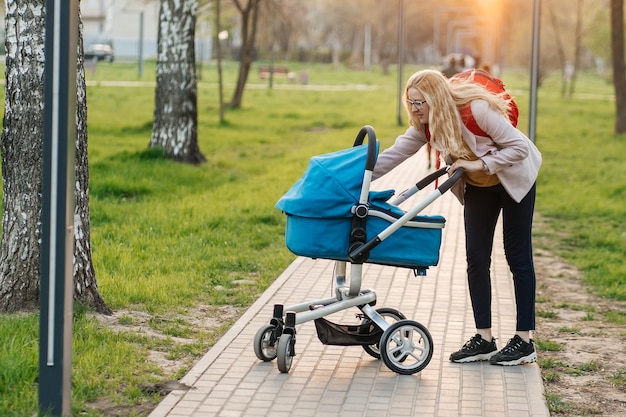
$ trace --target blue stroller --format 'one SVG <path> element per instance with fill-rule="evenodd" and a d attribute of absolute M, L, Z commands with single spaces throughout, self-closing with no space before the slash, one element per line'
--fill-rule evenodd
<path fill-rule="evenodd" d="M 433 356 L 433 341 L 428 329 L 420 323 L 408 319 L 398 310 L 391 308 L 374 308 L 377 293 L 371 289 L 361 289 L 362 268 L 365 262 L 413 269 L 417 275 L 425 275 L 427 268 L 438 264 L 442 231 L 446 220 L 441 216 L 417 216 L 420 212 L 453 186 L 463 173 L 460 169 L 417 205 L 407 212 L 397 206 L 447 172 L 445 167 L 432 173 L 390 202 L 395 191 L 370 191 L 371 180 L 379 149 L 379 145 L 372 127 L 366 125 L 359 131 L 352 148 L 311 158 L 308 168 L 303 175 L 275 205 L 287 215 L 286 244 L 289 250 L 299 256 L 334 260 L 334 297 L 309 301 L 290 306 L 274 305 L 273 316 L 269 323 L 258 330 L 254 338 L 254 350 L 258 359 L 268 362 L 276 358 L 279 372 L 288 373 L 295 355 L 296 325 L 314 320 L 318 337 L 324 345 L 360 345 L 372 357 L 380 359 L 394 372 L 407 375 L 419 372 L 427 366 Z M 362 321 L 357 325 L 344 325 L 331 322 L 323 317 L 356 306 L 361 312 L 356 316 Z M 346 275 L 348 262 L 351 266 L 349 280 Z M 368 144 L 363 143 L 366 135 Z"/>

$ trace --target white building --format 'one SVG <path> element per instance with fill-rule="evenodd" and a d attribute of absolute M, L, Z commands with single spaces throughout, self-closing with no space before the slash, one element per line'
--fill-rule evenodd
<path fill-rule="evenodd" d="M 85 48 L 93 43 L 110 43 L 114 49 L 116 59 L 138 58 L 140 50 L 140 42 L 142 46 L 142 58 L 155 58 L 157 53 L 158 20 L 160 3 L 158 0 L 81 0 L 80 5 L 84 27 L 83 32 Z"/>

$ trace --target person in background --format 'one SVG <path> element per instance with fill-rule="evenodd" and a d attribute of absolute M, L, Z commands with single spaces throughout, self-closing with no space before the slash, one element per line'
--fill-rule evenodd
<path fill-rule="evenodd" d="M 448 78 L 450 78 L 462 70 L 462 66 L 460 67 L 456 57 L 454 55 L 450 55 L 447 60 L 447 65 L 442 69 L 442 73 Z"/>
<path fill-rule="evenodd" d="M 430 144 L 441 153 L 449 167 L 450 175 L 462 167 L 464 174 L 451 190 L 463 206 L 466 241 L 467 278 L 476 329 L 475 335 L 457 351 L 450 355 L 450 361 L 461 363 L 486 360 L 499 365 L 515 365 L 537 361 L 531 333 L 535 328 L 535 302 L 536 280 L 533 261 L 531 235 L 538 172 L 542 161 L 540 152 L 523 133 L 511 125 L 507 115 L 510 100 L 490 92 L 482 86 L 471 81 L 452 83 L 438 70 L 423 70 L 415 73 L 408 79 L 403 95 L 410 125 L 404 134 L 398 136 L 393 146 L 379 155 L 373 174 L 374 179 L 380 177 L 414 154 L 424 145 Z M 516 302 L 516 327 L 514 335 L 500 352 L 492 333 L 491 292 L 490 264 L 495 228 L 502 211 L 505 255 L 513 277 Z M 479 126 L 488 136 L 475 136 L 463 124 L 460 112 L 465 106 L 470 106 L 472 114 Z"/>
<path fill-rule="evenodd" d="M 490 64 L 486 63 L 481 63 L 477 68 L 491 74 L 492 73 L 492 69 Z"/>

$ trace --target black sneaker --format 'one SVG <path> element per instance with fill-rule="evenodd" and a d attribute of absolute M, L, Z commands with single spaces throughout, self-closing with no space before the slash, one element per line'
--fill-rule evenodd
<path fill-rule="evenodd" d="M 497 346 L 494 338 L 489 342 L 484 340 L 478 333 L 467 342 L 463 346 L 459 351 L 455 352 L 450 355 L 450 361 L 458 363 L 464 363 L 469 362 L 490 360 L 491 357 L 497 353 Z"/>
<path fill-rule="evenodd" d="M 526 342 L 516 334 L 512 339 L 510 339 L 506 347 L 504 348 L 490 359 L 490 363 L 496 365 L 505 365 L 509 366 L 535 362 L 537 358 L 532 339 L 531 339 L 530 343 Z"/>

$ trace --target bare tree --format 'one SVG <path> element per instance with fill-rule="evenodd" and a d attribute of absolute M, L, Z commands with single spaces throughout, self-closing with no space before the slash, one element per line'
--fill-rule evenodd
<path fill-rule="evenodd" d="M 197 134 L 197 84 L 195 66 L 195 28 L 198 0 L 161 0 L 159 16 L 158 45 L 158 56 L 156 74 L 155 108 L 152 135 L 149 147 L 163 149 L 166 157 L 177 161 L 194 164 L 203 163 L 206 159 L 199 149 Z"/>
<path fill-rule="evenodd" d="M 611 41 L 612 57 L 613 73 L 616 102 L 616 113 L 615 134 L 621 134 L 626 133 L 626 71 L 624 45 L 624 0 L 611 0 Z"/>
<path fill-rule="evenodd" d="M 575 27 L 575 40 L 574 57 L 573 70 L 570 77 L 569 96 L 572 97 L 575 89 L 575 84 L 578 72 L 580 68 L 581 62 L 582 45 L 583 33 L 583 0 L 577 0 L 576 24 Z"/>
<path fill-rule="evenodd" d="M 221 0 L 215 0 L 215 29 L 216 35 L 215 39 L 217 58 L 218 80 L 219 104 L 219 118 L 221 124 L 225 121 L 224 112 L 223 87 L 222 55 L 221 44 L 221 4 Z"/>
<path fill-rule="evenodd" d="M 555 36 L 556 47 L 558 54 L 561 70 L 562 77 L 561 78 L 561 96 L 564 97 L 566 93 L 567 89 L 567 84 L 569 80 L 569 70 L 565 50 L 561 36 L 559 23 L 557 15 L 552 4 L 548 4 L 550 19 Z"/>
<path fill-rule="evenodd" d="M 307 20 L 311 7 L 320 7 L 319 3 L 303 2 L 300 0 L 267 0 L 264 7 L 260 8 L 259 13 L 259 23 L 255 42 L 258 46 L 259 56 L 260 59 L 266 59 L 268 52 L 271 57 L 274 52 L 278 52 L 277 59 L 290 60 L 296 56 L 294 53 L 299 39 L 304 38 L 310 39 L 311 33 L 309 25 L 311 22 Z"/>
<path fill-rule="evenodd" d="M 594 58 L 594 66 L 599 73 L 608 79 L 610 76 L 610 65 L 612 52 L 611 49 L 611 25 L 606 23 L 610 21 L 610 9 L 608 0 L 602 2 L 594 3 L 595 7 L 591 7 L 591 10 L 584 12 L 589 19 L 589 24 L 585 41 L 585 46 Z"/>
<path fill-rule="evenodd" d="M 378 24 L 378 20 L 373 20 L 372 25 L 375 34 L 373 43 L 374 49 L 374 57 L 381 66 L 383 74 L 388 74 L 392 64 L 398 62 L 398 50 L 399 42 L 397 38 L 398 30 L 395 25 L 390 25 Z M 376 2 L 376 8 L 377 16 L 380 16 L 380 21 L 398 21 L 397 15 L 399 11 L 388 6 L 388 4 L 381 0 Z M 404 18 L 407 22 L 411 12 L 401 18 Z M 413 43 L 405 42 L 405 46 Z"/>
<path fill-rule="evenodd" d="M 245 0 L 245 5 L 239 0 L 233 0 L 234 3 L 241 16 L 241 38 L 242 42 L 241 46 L 239 62 L 239 68 L 235 90 L 230 105 L 231 108 L 237 108 L 241 107 L 245 87 L 252 63 L 254 58 L 255 44 L 255 40 L 257 29 L 259 6 L 262 0 Z"/>
<path fill-rule="evenodd" d="M 5 19 L 6 41 L 6 59 L 5 108 L 1 141 L 3 190 L 2 238 L 0 246 L 0 311 L 36 310 L 39 306 L 41 263 L 41 237 L 43 150 L 44 58 L 45 0 L 28 0 L 28 7 L 14 0 L 8 0 Z M 91 257 L 88 194 L 87 134 L 86 123 L 86 93 L 82 55 L 82 31 L 78 28 L 80 41 L 77 68 L 78 99 L 77 104 L 75 240 L 74 259 L 74 299 L 102 313 L 111 313 L 99 293 Z"/>

